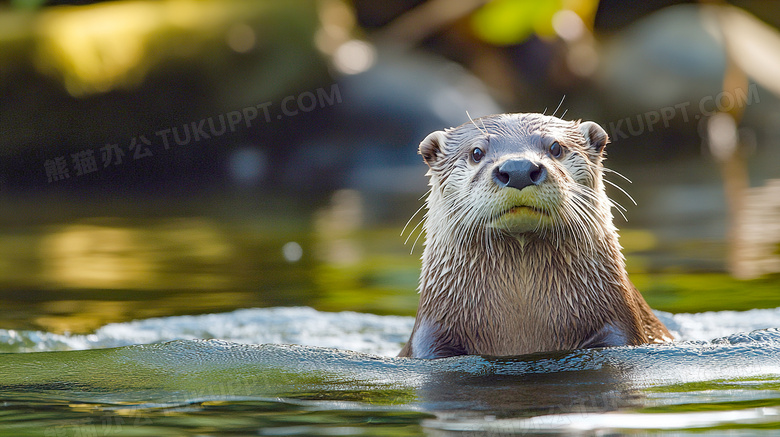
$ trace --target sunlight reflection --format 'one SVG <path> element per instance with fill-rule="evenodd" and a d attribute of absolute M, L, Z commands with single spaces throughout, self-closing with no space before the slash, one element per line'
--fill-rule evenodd
<path fill-rule="evenodd" d="M 198 219 L 177 219 L 151 228 L 135 228 L 106 224 L 78 224 L 68 225 L 53 232 L 41 241 L 40 251 L 45 279 L 52 285 L 73 288 L 122 289 L 193 288 L 221 288 L 229 284 L 230 278 L 208 271 L 207 266 L 228 264 L 233 254 L 232 247 L 209 222 Z"/>
<path fill-rule="evenodd" d="M 354 234 L 361 229 L 363 222 L 363 200 L 360 194 L 353 190 L 340 190 L 333 195 L 329 207 L 318 211 L 315 221 L 315 226 L 318 243 L 318 258 L 329 264 L 348 265 L 358 263 L 362 257 L 362 251 Z"/>
<path fill-rule="evenodd" d="M 46 270 L 50 280 L 70 287 L 83 288 L 126 288 L 143 286 L 154 274 L 154 263 L 148 246 L 140 231 L 128 229 L 88 225 L 71 225 L 51 235 L 42 244 L 42 257 L 49 262 Z"/>
<path fill-rule="evenodd" d="M 745 197 L 742 210 L 735 212 L 740 215 L 736 223 L 733 262 L 731 266 L 732 274 L 738 278 L 749 279 L 757 278 L 764 275 L 780 273 L 780 179 L 770 179 L 762 186 L 749 188 L 746 192 L 741 194 Z"/>

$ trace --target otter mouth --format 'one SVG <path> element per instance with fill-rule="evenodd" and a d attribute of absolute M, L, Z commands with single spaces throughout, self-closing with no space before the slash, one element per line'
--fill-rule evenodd
<path fill-rule="evenodd" d="M 540 225 L 550 222 L 550 215 L 547 211 L 528 205 L 515 205 L 493 216 L 490 226 L 518 232 L 532 231 L 539 228 Z"/>
<path fill-rule="evenodd" d="M 546 216 L 550 215 L 546 211 L 527 205 L 516 205 L 502 212 L 495 217 L 500 218 L 506 216 L 517 215 L 524 216 L 531 215 L 536 216 L 541 215 Z"/>

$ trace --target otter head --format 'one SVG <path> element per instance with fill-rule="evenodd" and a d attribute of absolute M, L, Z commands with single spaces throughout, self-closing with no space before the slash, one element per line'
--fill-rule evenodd
<path fill-rule="evenodd" d="M 497 232 L 508 233 L 522 238 L 533 236 L 564 238 L 567 231 L 591 235 L 598 234 L 611 225 L 610 201 L 605 195 L 601 177 L 605 145 L 608 141 L 606 132 L 594 122 L 572 122 L 538 114 L 502 114 L 481 118 L 458 127 L 430 134 L 420 143 L 419 152 L 429 167 L 431 193 L 428 202 L 429 212 L 428 231 L 449 233 L 456 232 L 462 237 L 483 231 L 488 235 Z M 449 217 L 431 217 L 436 214 L 447 214 Z"/>

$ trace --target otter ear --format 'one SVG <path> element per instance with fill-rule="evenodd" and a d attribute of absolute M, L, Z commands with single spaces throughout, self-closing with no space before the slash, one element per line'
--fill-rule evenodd
<path fill-rule="evenodd" d="M 446 143 L 447 138 L 444 131 L 437 131 L 428 135 L 419 145 L 419 154 L 422 155 L 423 159 L 430 168 L 439 160 L 442 155 L 442 149 Z"/>
<path fill-rule="evenodd" d="M 608 136 L 604 129 L 596 123 L 589 121 L 580 124 L 579 128 L 586 140 L 589 148 L 591 148 L 596 155 L 601 155 L 606 145 L 609 141 Z"/>

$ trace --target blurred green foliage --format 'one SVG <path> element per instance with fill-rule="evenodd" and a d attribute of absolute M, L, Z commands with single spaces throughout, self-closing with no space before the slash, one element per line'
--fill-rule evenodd
<path fill-rule="evenodd" d="M 576 13 L 587 23 L 592 22 L 599 0 L 495 0 L 478 9 L 471 17 L 471 25 L 476 36 L 486 42 L 497 45 L 512 45 L 521 43 L 533 34 L 543 37 L 552 37 L 555 33 L 553 27 L 553 18 L 556 13 L 562 10 L 570 10 Z"/>

